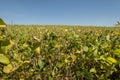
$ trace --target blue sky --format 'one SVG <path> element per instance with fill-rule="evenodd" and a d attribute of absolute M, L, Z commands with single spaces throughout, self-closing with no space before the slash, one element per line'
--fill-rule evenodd
<path fill-rule="evenodd" d="M 7 24 L 11 24 L 12 21 L 15 24 L 33 24 L 58 25 L 87 25 L 104 26 L 112 26 L 118 21 L 120 21 L 120 0 L 1 0 L 0 3 L 0 16 Z"/>

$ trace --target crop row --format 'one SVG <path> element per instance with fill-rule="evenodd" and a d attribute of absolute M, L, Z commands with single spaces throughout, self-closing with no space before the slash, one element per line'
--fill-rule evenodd
<path fill-rule="evenodd" d="M 65 27 L 59 26 L 41 26 L 37 27 L 32 26 L 28 27 L 29 26 L 24 26 L 24 27 L 16 25 L 17 26 L 7 27 L 6 35 L 0 35 L 0 79 L 19 80 L 71 80 L 109 80 L 120 79 L 120 30 L 119 28 L 101 27 L 77 27 L 63 26 Z"/>

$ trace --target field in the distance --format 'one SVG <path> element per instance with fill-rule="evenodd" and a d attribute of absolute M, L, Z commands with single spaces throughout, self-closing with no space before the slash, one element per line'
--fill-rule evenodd
<path fill-rule="evenodd" d="M 6 31 L 6 35 L 2 35 L 1 31 L 0 34 L 0 79 L 21 80 L 115 80 L 113 79 L 119 80 L 120 78 L 120 28 L 118 27 L 93 27 L 91 26 L 87 27 L 73 26 L 33 26 L 16 25 L 12 26 L 8 26 Z"/>

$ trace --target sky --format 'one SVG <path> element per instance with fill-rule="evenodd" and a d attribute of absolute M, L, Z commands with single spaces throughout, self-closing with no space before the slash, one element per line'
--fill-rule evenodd
<path fill-rule="evenodd" d="M 114 26 L 114 24 L 118 21 L 120 21 L 120 0 L 0 0 L 0 18 L 1 18 L 8 24 L 18 24 L 35 25 L 33 24 L 42 25 L 80 25 L 85 26 L 87 25 L 92 26 L 90 25 L 97 26 Z"/>

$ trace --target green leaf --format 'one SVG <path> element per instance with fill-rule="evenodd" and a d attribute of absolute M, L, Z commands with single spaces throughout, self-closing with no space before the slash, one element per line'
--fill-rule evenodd
<path fill-rule="evenodd" d="M 42 60 L 38 60 L 38 65 L 40 68 L 41 70 L 43 68 L 45 64 Z"/>
<path fill-rule="evenodd" d="M 14 42 L 10 40 L 10 44 L 5 46 L 1 46 L 0 52 L 3 53 L 5 53 L 13 47 L 14 43 Z"/>
<path fill-rule="evenodd" d="M 90 71 L 92 73 L 96 73 L 97 72 L 95 68 L 91 68 Z"/>
<path fill-rule="evenodd" d="M 5 55 L 1 54 L 0 55 L 0 63 L 7 64 L 11 63 L 10 62 L 9 60 Z"/>
<path fill-rule="evenodd" d="M 54 80 L 53 77 L 49 76 L 49 80 Z"/>
<path fill-rule="evenodd" d="M 2 46 L 6 46 L 10 44 L 10 40 L 4 39 L 0 39 L 0 45 Z"/>
<path fill-rule="evenodd" d="M 78 70 L 76 73 L 77 76 L 80 76 L 81 74 L 80 70 L 79 72 Z"/>
<path fill-rule="evenodd" d="M 101 55 L 99 59 L 105 61 L 106 60 L 104 55 Z"/>
<path fill-rule="evenodd" d="M 40 42 L 36 42 L 34 43 L 33 44 L 32 50 L 33 49 L 34 50 L 39 47 L 40 47 Z"/>
<path fill-rule="evenodd" d="M 83 47 L 83 51 L 88 52 L 88 48 L 89 47 L 85 46 Z"/>

